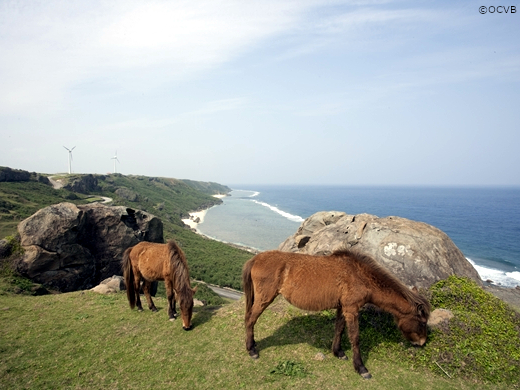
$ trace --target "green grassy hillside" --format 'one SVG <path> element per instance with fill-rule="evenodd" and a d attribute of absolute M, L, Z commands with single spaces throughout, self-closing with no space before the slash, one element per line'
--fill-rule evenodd
<path fill-rule="evenodd" d="M 62 189 L 56 190 L 51 186 L 38 182 L 0 182 L 0 238 L 14 234 L 17 226 L 19 222 L 33 214 L 40 209 L 49 205 L 63 202 L 84 203 L 88 203 L 87 196 Z"/>
<path fill-rule="evenodd" d="M 60 180 L 64 187 L 60 189 L 36 181 L 14 182 L 0 182 L 0 239 L 15 234 L 18 223 L 40 209 L 49 205 L 67 201 L 78 204 L 99 201 L 101 196 L 112 198 L 112 204 L 143 210 L 158 216 L 163 222 L 165 240 L 175 239 L 186 253 L 190 267 L 190 275 L 194 278 L 218 285 L 240 289 L 240 276 L 243 263 L 251 257 L 250 253 L 222 243 L 206 239 L 186 228 L 181 219 L 188 217 L 189 212 L 207 208 L 223 202 L 210 195 L 230 192 L 229 188 L 219 184 L 176 179 L 139 176 L 127 176 L 119 174 L 109 175 L 73 175 L 54 176 L 53 180 Z M 82 192 L 73 191 L 69 188 L 82 188 Z"/>
<path fill-rule="evenodd" d="M 7 293 L 0 283 L 0 389 L 135 389 L 139 388 L 214 389 L 284 389 L 288 388 L 315 389 L 511 389 L 520 387 L 519 335 L 520 321 L 517 317 L 470 281 L 454 278 L 437 284 L 430 292 L 434 306 L 452 309 L 456 317 L 440 331 L 432 331 L 424 348 L 414 349 L 400 334 L 390 316 L 370 309 L 363 311 L 360 320 L 361 355 L 374 378 L 366 381 L 353 371 L 349 342 L 344 336 L 343 344 L 349 360 L 343 361 L 333 357 L 331 351 L 335 314 L 331 311 L 314 313 L 298 310 L 279 298 L 261 315 L 255 329 L 260 355 L 259 360 L 252 360 L 244 350 L 244 302 L 240 301 L 219 307 L 197 307 L 194 312 L 192 332 L 184 332 L 179 321 L 171 322 L 167 320 L 166 299 L 156 298 L 159 313 L 130 311 L 124 292 L 108 295 L 100 295 L 89 291 L 34 297 Z M 473 302 L 468 308 L 463 302 Z"/>

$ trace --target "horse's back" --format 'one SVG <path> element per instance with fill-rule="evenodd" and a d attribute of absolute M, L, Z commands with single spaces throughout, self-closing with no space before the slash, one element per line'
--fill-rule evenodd
<path fill-rule="evenodd" d="M 306 310 L 323 310 L 337 307 L 343 294 L 348 290 L 348 265 L 328 256 L 319 256 L 277 251 L 268 251 L 257 255 L 251 271 L 252 278 L 256 288 L 264 289 L 267 284 L 271 290 L 275 287 L 278 293 L 282 294 L 291 304 Z"/>
<path fill-rule="evenodd" d="M 169 249 L 168 244 L 145 242 L 144 241 L 135 245 L 130 252 L 130 257 L 133 265 L 138 267 L 139 271 L 145 279 L 152 280 L 163 280 L 163 276 L 169 267 Z"/>

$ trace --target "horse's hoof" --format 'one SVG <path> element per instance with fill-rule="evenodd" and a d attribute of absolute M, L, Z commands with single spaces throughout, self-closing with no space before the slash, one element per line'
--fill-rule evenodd
<path fill-rule="evenodd" d="M 171 317 L 173 318 L 168 318 L 170 319 L 168 320 L 173 322 L 177 319 L 175 317 Z"/>
<path fill-rule="evenodd" d="M 156 308 L 152 308 L 151 311 L 154 312 L 158 312 L 158 309 Z"/>
<path fill-rule="evenodd" d="M 253 350 L 249 351 L 249 354 L 251 358 L 256 360 L 257 359 L 259 358 L 259 353 L 257 351 Z"/>
<path fill-rule="evenodd" d="M 339 359 L 342 360 L 348 360 L 348 358 L 343 351 L 338 352 L 335 356 Z"/>
<path fill-rule="evenodd" d="M 138 309 L 138 312 L 143 312 L 143 311 L 142 307 L 141 309 Z"/>
<path fill-rule="evenodd" d="M 370 373 L 368 372 L 364 373 L 360 375 L 365 379 L 371 379 L 372 377 Z"/>

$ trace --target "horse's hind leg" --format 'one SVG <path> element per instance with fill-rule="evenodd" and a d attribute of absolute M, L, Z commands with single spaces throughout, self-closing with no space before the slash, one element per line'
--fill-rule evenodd
<path fill-rule="evenodd" d="M 136 299 L 136 306 L 139 312 L 143 311 L 142 303 L 141 302 L 140 297 L 141 283 L 141 278 L 139 274 L 135 273 L 134 276 L 134 288 Z"/>
<path fill-rule="evenodd" d="M 269 306 L 277 295 L 278 294 L 274 294 L 271 299 L 263 299 L 257 295 L 255 295 L 255 300 L 251 308 L 250 312 L 246 313 L 246 349 L 249 353 L 249 354 L 253 359 L 257 359 L 260 356 L 256 348 L 256 343 L 254 339 L 254 326 L 262 312 Z"/>
<path fill-rule="evenodd" d="M 342 336 L 345 326 L 345 318 L 342 311 L 341 306 L 337 310 L 335 325 L 335 333 L 332 346 L 332 350 L 334 355 L 340 359 L 346 360 L 347 358 L 344 352 L 341 347 L 341 340 Z"/>
<path fill-rule="evenodd" d="M 156 312 L 158 311 L 152 300 L 150 292 L 152 282 L 145 280 L 143 284 L 143 291 L 147 300 L 148 306 L 151 311 Z"/>
<path fill-rule="evenodd" d="M 168 304 L 168 315 L 171 322 L 177 318 L 177 314 L 175 306 L 176 306 L 175 294 L 172 281 L 166 279 L 165 281 L 165 285 L 167 294 Z"/>

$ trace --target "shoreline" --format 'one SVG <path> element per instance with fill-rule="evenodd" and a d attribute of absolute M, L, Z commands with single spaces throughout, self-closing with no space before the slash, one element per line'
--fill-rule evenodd
<path fill-rule="evenodd" d="M 505 302 L 518 313 L 520 313 L 520 286 L 505 286 L 487 279 L 482 278 L 483 285 L 482 288 L 496 297 Z M 182 220 L 190 229 L 201 236 L 211 240 L 221 242 L 241 250 L 243 250 L 253 254 L 261 253 L 262 251 L 254 248 L 221 240 L 204 234 L 198 230 L 197 226 L 204 221 L 205 214 L 213 207 L 219 206 L 215 205 L 207 209 L 189 213 L 190 217 L 191 218 Z M 476 270 L 478 266 L 474 262 L 468 259 Z M 219 198 L 223 198 L 228 195 L 212 195 Z"/>
<path fill-rule="evenodd" d="M 194 229 L 198 231 L 197 227 L 199 223 L 202 223 L 206 214 L 208 210 L 216 206 L 212 206 L 206 209 L 194 212 L 189 213 L 190 217 L 186 219 L 182 219 L 183 224 L 184 223 L 192 229 Z M 225 194 L 216 194 L 211 196 L 220 199 L 224 198 L 229 195 Z"/>
<path fill-rule="evenodd" d="M 261 252 L 261 251 L 255 248 L 250 247 L 217 239 L 217 238 L 209 236 L 201 232 L 198 228 L 199 224 L 203 223 L 206 213 L 212 208 L 220 205 L 215 205 L 206 209 L 189 213 L 190 217 L 186 219 L 182 219 L 182 222 L 186 225 L 193 231 L 203 237 L 216 241 L 221 242 L 236 248 L 246 251 L 250 253 L 257 254 Z M 212 196 L 220 199 L 224 198 L 228 196 L 227 194 L 219 194 L 217 195 L 212 195 Z"/>
<path fill-rule="evenodd" d="M 518 279 L 518 272 L 509 272 L 488 266 L 480 265 L 471 259 L 467 257 L 466 258 L 477 271 L 483 282 L 498 288 L 515 289 L 520 289 L 520 279 Z M 234 243 L 216 238 L 203 233 L 199 230 L 198 225 L 203 222 L 207 213 L 213 206 L 207 209 L 189 213 L 190 218 L 181 220 L 193 231 L 202 236 L 217 241 L 245 250 L 252 253 L 260 253 L 262 250 L 239 243 Z M 273 211 L 288 218 L 287 215 L 283 215 L 281 211 L 274 207 L 262 202 L 254 201 L 256 203 L 269 208 Z M 212 195 L 220 199 L 230 195 L 226 194 L 227 195 Z M 253 196 L 259 193 L 257 191 Z M 252 192 L 254 191 L 246 190 Z"/>

